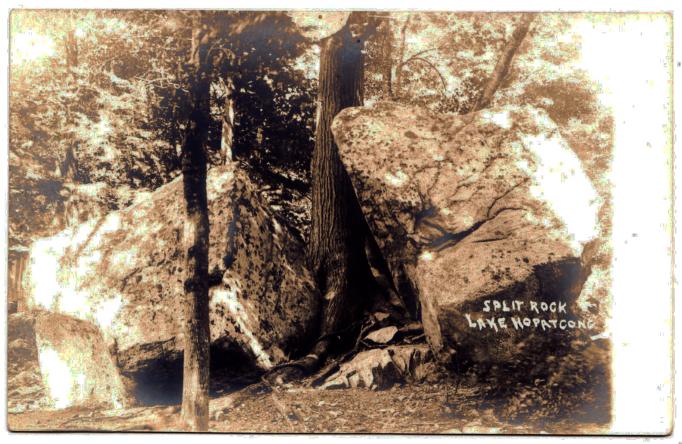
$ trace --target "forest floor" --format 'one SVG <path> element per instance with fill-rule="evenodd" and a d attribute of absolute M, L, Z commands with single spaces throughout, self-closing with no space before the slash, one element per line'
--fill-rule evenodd
<path fill-rule="evenodd" d="M 230 394 L 210 399 L 210 432 L 263 433 L 374 433 L 397 434 L 542 434 L 546 433 L 565 434 L 597 434 L 606 432 L 604 425 L 579 423 L 568 420 L 546 424 L 513 424 L 495 415 L 493 409 L 484 407 L 476 387 L 460 387 L 455 391 L 452 383 L 408 384 L 379 391 L 356 389 L 321 390 L 298 384 L 291 384 L 247 396 L 243 392 Z M 180 406 L 171 406 L 154 406 L 112 410 L 87 408 L 73 408 L 55 411 L 38 411 L 7 415 L 10 431 L 180 431 Z"/>

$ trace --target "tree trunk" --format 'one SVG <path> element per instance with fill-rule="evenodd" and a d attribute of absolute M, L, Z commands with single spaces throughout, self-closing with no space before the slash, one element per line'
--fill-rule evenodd
<path fill-rule="evenodd" d="M 78 64 L 78 45 L 77 40 L 74 29 L 69 30 L 64 38 L 65 49 L 67 66 L 70 68 L 75 68 Z"/>
<path fill-rule="evenodd" d="M 400 97 L 402 93 L 402 79 L 403 77 L 402 72 L 404 65 L 405 60 L 406 40 L 407 26 L 408 28 L 411 16 L 408 14 L 402 27 L 400 32 L 401 36 L 401 40 L 399 53 L 399 57 L 396 70 L 395 96 Z"/>
<path fill-rule="evenodd" d="M 513 58 L 524 39 L 536 14 L 534 13 L 524 13 L 521 18 L 519 24 L 512 34 L 511 38 L 506 44 L 489 80 L 484 90 L 472 109 L 472 111 L 478 111 L 489 106 L 495 93 L 509 72 Z"/>
<path fill-rule="evenodd" d="M 28 264 L 29 256 L 29 250 L 22 248 L 10 248 L 8 254 L 8 314 L 26 311 L 26 301 L 27 297 L 26 286 L 24 280 Z"/>
<path fill-rule="evenodd" d="M 73 17 L 70 23 L 71 29 L 67 31 L 64 40 L 65 59 L 68 72 L 68 77 L 74 84 L 77 80 L 74 70 L 78 65 L 78 44 L 75 33 L 75 23 Z M 75 180 L 77 166 L 77 162 L 73 148 L 74 141 L 68 144 L 64 159 L 60 167 L 61 175 L 66 181 L 71 182 Z M 66 126 L 69 127 L 73 125 L 73 115 L 69 106 L 67 106 L 66 113 Z"/>
<path fill-rule="evenodd" d="M 312 163 L 312 222 L 308 252 L 311 266 L 319 288 L 324 297 L 321 331 L 322 336 L 331 335 L 345 327 L 353 318 L 359 305 L 357 287 L 360 264 L 363 260 L 362 254 L 364 233 L 357 219 L 358 203 L 347 173 L 342 164 L 331 130 L 332 119 L 343 108 L 362 105 L 363 57 L 363 42 L 354 40 L 350 32 L 350 28 L 347 23 L 339 32 L 323 40 L 321 44 L 317 123 Z"/>
<path fill-rule="evenodd" d="M 349 327 L 352 322 L 358 319 L 365 302 L 362 298 L 363 283 L 367 278 L 369 271 L 364 251 L 364 242 L 367 229 L 349 177 L 342 164 L 331 131 L 332 120 L 337 113 L 347 107 L 363 105 L 363 38 L 353 38 L 348 22 L 341 30 L 321 42 L 321 47 L 316 138 L 312 161 L 312 221 L 309 245 L 309 256 L 311 267 L 323 297 L 323 308 L 321 334 L 323 338 L 328 338 Z M 316 353 L 323 353 L 326 346 L 325 342 L 316 348 Z"/>
<path fill-rule="evenodd" d="M 64 211 L 62 217 L 62 223 L 63 227 L 69 227 L 77 225 L 80 220 L 80 206 L 73 189 L 70 185 L 75 183 L 78 175 L 78 164 L 76 153 L 78 149 L 76 136 L 67 137 L 67 145 L 64 157 L 59 166 L 60 173 L 66 188 L 71 192 L 64 203 Z M 66 34 L 63 40 L 64 42 L 65 61 L 67 66 L 67 78 L 70 82 L 69 86 L 75 89 L 77 81 L 76 69 L 78 65 L 78 44 L 75 33 L 75 21 L 72 16 L 69 25 L 71 28 Z M 72 128 L 74 124 L 74 117 L 71 103 L 67 103 L 65 110 L 65 115 L 66 119 L 65 126 L 68 128 Z"/>
<path fill-rule="evenodd" d="M 182 418 L 188 428 L 193 431 L 206 431 L 208 426 L 209 348 L 208 265 L 209 227 L 206 184 L 207 166 L 206 143 L 210 116 L 209 101 L 210 80 L 206 70 L 204 52 L 201 47 L 203 39 L 201 30 L 193 29 L 191 64 L 193 68 L 191 90 L 191 111 L 181 151 L 181 159 L 185 205 L 186 210 L 184 223 L 183 246 L 185 253 L 184 305 L 185 309 L 184 336 L 184 356 L 182 410 Z"/>
<path fill-rule="evenodd" d="M 378 307 L 403 315 L 404 307 L 391 283 L 378 282 L 375 275 L 388 276 L 387 267 L 369 230 L 350 179 L 341 161 L 331 130 L 333 119 L 343 108 L 363 105 L 364 58 L 363 54 L 364 42 L 375 30 L 378 23 L 362 13 L 352 12 L 344 28 L 319 42 L 321 46 L 315 142 L 312 160 L 312 193 L 311 229 L 308 246 L 309 265 L 322 296 L 322 312 L 319 338 L 310 354 L 294 362 L 288 363 L 269 376 L 279 383 L 297 378 L 315 371 L 328 355 L 350 345 L 360 329 L 365 309 Z M 351 29 L 363 31 L 352 34 Z"/>
<path fill-rule="evenodd" d="M 393 32 L 390 17 L 387 16 L 381 20 L 382 34 L 381 44 L 382 52 L 380 57 L 382 61 L 381 71 L 383 82 L 383 93 L 384 98 L 393 99 L 393 80 L 392 76 L 393 66 Z"/>
<path fill-rule="evenodd" d="M 235 106 L 233 94 L 234 88 L 232 80 L 229 77 L 225 82 L 225 102 L 223 108 L 222 120 L 221 143 L 220 153 L 221 155 L 221 163 L 226 164 L 232 161 L 234 157 L 232 152 L 234 141 Z"/>

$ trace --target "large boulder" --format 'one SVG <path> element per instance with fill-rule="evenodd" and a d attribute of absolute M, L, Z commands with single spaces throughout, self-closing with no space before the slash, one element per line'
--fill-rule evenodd
<path fill-rule="evenodd" d="M 8 410 L 14 414 L 29 410 L 57 409 L 75 406 L 119 408 L 129 404 L 129 395 L 98 328 L 89 322 L 54 313 L 39 311 L 31 313 L 17 313 L 9 316 L 8 331 Z"/>
<path fill-rule="evenodd" d="M 88 320 L 100 328 L 124 375 L 136 378 L 143 374 L 150 381 L 159 380 L 162 370 L 181 371 L 184 256 L 181 246 L 183 223 L 183 181 L 179 178 L 151 193 L 140 195 L 134 205 L 36 242 L 31 247 L 28 271 L 29 306 Z M 225 356 L 220 350 L 237 350 L 244 354 L 239 361 L 250 361 L 255 367 L 268 368 L 287 359 L 304 347 L 306 338 L 313 338 L 317 327 L 318 299 L 313 282 L 305 265 L 304 249 L 299 240 L 280 224 L 263 202 L 256 187 L 243 171 L 231 166 L 210 169 L 207 182 L 210 226 L 209 264 L 210 278 L 210 332 L 213 356 Z"/>
<path fill-rule="evenodd" d="M 579 314 L 575 303 L 588 271 L 583 256 L 584 246 L 598 236 L 599 199 L 579 160 L 561 136 L 557 128 L 543 111 L 528 107 L 511 107 L 459 116 L 449 114 L 435 115 L 422 109 L 388 102 L 369 107 L 344 109 L 334 120 L 333 133 L 343 162 L 349 174 L 370 227 L 388 263 L 397 288 L 420 312 L 427 338 L 438 357 L 447 361 L 457 352 L 484 361 L 505 361 L 518 352 L 518 345 L 530 334 L 548 335 L 578 328 Z"/>

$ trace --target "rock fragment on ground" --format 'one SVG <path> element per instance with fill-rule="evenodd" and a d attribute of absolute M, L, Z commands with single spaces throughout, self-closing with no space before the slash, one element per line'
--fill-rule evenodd
<path fill-rule="evenodd" d="M 8 369 L 8 412 L 15 413 L 33 410 L 56 409 L 79 406 L 83 407 L 120 408 L 130 404 L 129 394 L 97 327 L 87 322 L 59 314 L 39 311 L 30 313 L 17 313 L 9 316 L 9 351 L 10 365 Z"/>
<path fill-rule="evenodd" d="M 393 340 L 399 329 L 395 326 L 387 326 L 371 332 L 365 336 L 365 339 L 370 341 L 376 344 L 387 344 Z"/>
<path fill-rule="evenodd" d="M 427 345 L 399 345 L 363 351 L 359 353 L 348 362 L 342 363 L 338 371 L 327 378 L 320 388 L 325 389 L 354 388 L 367 388 L 371 390 L 381 390 L 389 388 L 394 385 L 409 382 L 420 382 L 435 373 L 435 365 L 432 360 L 432 355 Z"/>

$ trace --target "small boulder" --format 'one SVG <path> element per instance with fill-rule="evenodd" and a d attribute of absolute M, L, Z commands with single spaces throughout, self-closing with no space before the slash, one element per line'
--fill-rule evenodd
<path fill-rule="evenodd" d="M 10 365 L 8 369 L 8 409 L 12 414 L 30 410 L 59 409 L 76 406 L 111 408 L 120 408 L 129 404 L 130 400 L 122 380 L 98 328 L 88 322 L 49 312 L 18 313 L 10 316 L 8 329 Z"/>
<path fill-rule="evenodd" d="M 8 340 L 7 361 L 8 367 L 7 391 L 8 413 L 21 413 L 25 411 L 47 408 L 51 403 L 42 380 L 38 358 L 38 353 L 35 335 L 35 318 L 23 313 L 15 313 L 8 316 Z"/>
<path fill-rule="evenodd" d="M 395 336 L 398 331 L 398 328 L 394 326 L 387 326 L 389 327 L 384 327 L 377 330 L 373 331 L 365 336 L 365 340 L 366 339 L 376 344 L 387 344 L 391 342 Z"/>

